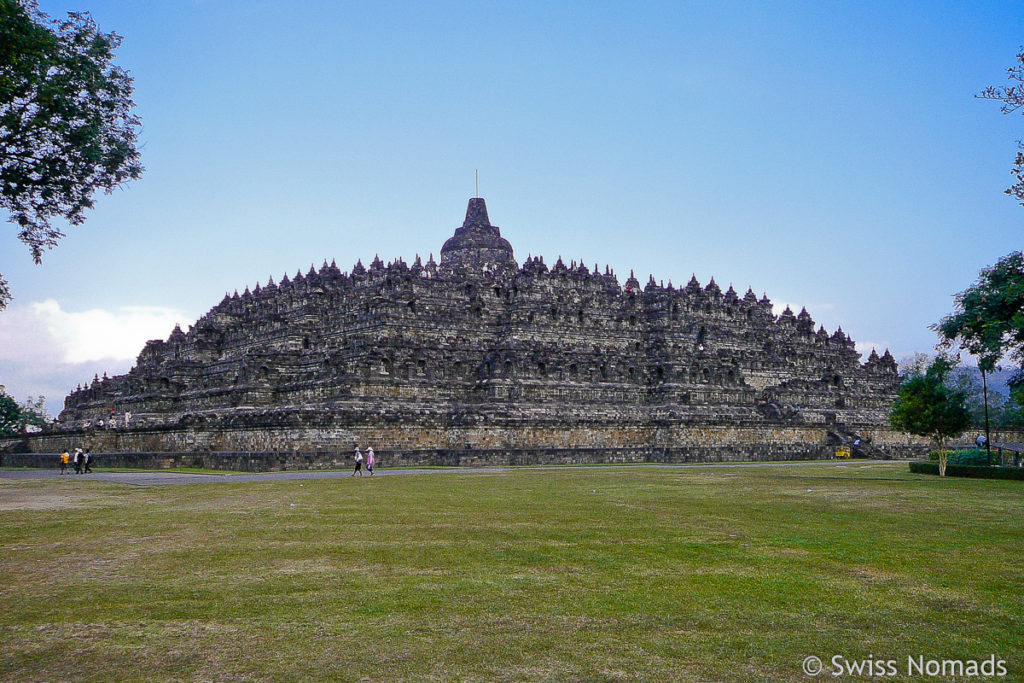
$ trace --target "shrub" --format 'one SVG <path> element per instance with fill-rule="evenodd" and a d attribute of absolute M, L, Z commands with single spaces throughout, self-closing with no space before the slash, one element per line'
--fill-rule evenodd
<path fill-rule="evenodd" d="M 987 452 L 981 449 L 969 449 L 957 451 L 951 455 L 948 461 L 950 465 L 981 466 L 987 466 L 991 465 Z M 992 462 L 998 464 L 998 457 L 993 455 Z"/>
<path fill-rule="evenodd" d="M 952 465 L 981 466 L 989 466 L 989 461 L 987 452 L 982 449 L 971 448 L 973 449 L 964 449 L 948 452 L 948 464 Z M 930 450 L 928 454 L 928 461 L 935 463 L 939 461 L 939 454 L 937 450 Z M 991 464 L 998 464 L 999 462 L 997 454 L 993 453 Z"/>

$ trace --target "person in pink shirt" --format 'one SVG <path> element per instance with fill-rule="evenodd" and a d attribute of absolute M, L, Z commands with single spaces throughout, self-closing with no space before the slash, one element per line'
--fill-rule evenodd
<path fill-rule="evenodd" d="M 375 456 L 372 447 L 368 447 L 366 457 L 367 468 L 369 472 L 371 477 L 374 475 Z"/>

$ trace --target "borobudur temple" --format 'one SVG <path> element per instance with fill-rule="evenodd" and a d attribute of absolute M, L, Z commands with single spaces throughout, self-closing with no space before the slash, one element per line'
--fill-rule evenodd
<path fill-rule="evenodd" d="M 610 270 L 559 261 L 549 268 L 538 256 L 517 264 L 511 245 L 490 222 L 483 198 L 472 198 L 464 222 L 440 249 L 440 260 L 358 263 L 347 273 L 333 263 L 226 297 L 186 331 L 176 327 L 167 339 L 148 342 L 128 374 L 95 380 L 68 396 L 56 428 L 35 437 L 33 449 L 53 450 L 85 443 L 102 452 L 302 453 L 305 467 L 334 465 L 356 445 L 373 445 L 383 464 L 513 464 L 563 462 L 668 462 L 831 457 L 838 446 L 859 438 L 870 453 L 886 456 L 908 448 L 908 441 L 888 429 L 887 414 L 898 382 L 896 362 L 887 350 L 862 362 L 853 342 L 840 328 L 830 334 L 804 310 L 774 315 L 770 299 L 691 279 L 684 287 L 619 280 Z"/>

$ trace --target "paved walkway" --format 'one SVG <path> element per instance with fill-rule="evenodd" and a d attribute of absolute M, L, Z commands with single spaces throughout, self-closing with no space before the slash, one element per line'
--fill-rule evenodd
<path fill-rule="evenodd" d="M 93 473 L 82 475 L 62 475 L 77 479 L 92 480 L 141 486 L 184 484 L 194 484 L 343 478 L 351 475 L 351 470 L 311 471 L 293 471 L 258 473 L 202 474 L 155 470 L 143 472 L 106 472 L 99 468 Z M 447 474 L 492 474 L 528 470 L 603 469 L 646 468 L 681 469 L 713 469 L 788 467 L 804 465 L 817 465 L 829 467 L 868 467 L 889 461 L 802 461 L 690 464 L 669 464 L 643 463 L 619 465 L 601 465 L 449 468 L 378 468 L 376 476 Z M 57 469 L 9 469 L 0 471 L 0 480 L 53 479 L 62 477 Z"/>

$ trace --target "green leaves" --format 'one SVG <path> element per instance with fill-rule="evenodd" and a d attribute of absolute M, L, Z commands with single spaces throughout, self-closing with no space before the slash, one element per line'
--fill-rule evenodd
<path fill-rule="evenodd" d="M 49 424 L 51 420 L 46 411 L 45 402 L 45 397 L 41 396 L 34 400 L 30 395 L 25 402 L 19 405 L 12 397 L 7 394 L 4 387 L 0 384 L 0 437 L 13 435 L 23 432 L 28 424 L 37 427 L 43 427 Z"/>
<path fill-rule="evenodd" d="M 916 435 L 930 438 L 940 444 L 947 438 L 960 434 L 971 426 L 971 418 L 965 405 L 966 395 L 962 390 L 950 388 L 945 380 L 956 364 L 951 358 L 939 355 L 922 375 L 917 375 L 906 378 L 901 386 L 890 414 L 890 423 L 894 429 Z"/>
<path fill-rule="evenodd" d="M 15 400 L 0 390 L 0 436 L 9 436 L 17 433 L 21 424 L 21 412 L 19 407 Z"/>
<path fill-rule="evenodd" d="M 34 0 L 0 0 L 0 206 L 10 212 L 10 221 L 19 227 L 19 239 L 27 245 L 37 264 L 45 250 L 54 247 L 65 234 L 51 222 L 61 218 L 71 225 L 84 223 L 84 212 L 93 206 L 93 197 L 100 188 L 107 193 L 142 174 L 136 142 L 141 120 L 133 113 L 132 80 L 128 73 L 111 62 L 121 39 L 115 33 L 102 33 L 87 13 L 69 13 L 66 20 L 52 21 L 38 9 Z M 7 283 L 0 277 L 0 310 L 9 298 Z"/>
<path fill-rule="evenodd" d="M 994 266 L 982 270 L 978 279 L 971 287 L 956 295 L 955 312 L 932 327 L 943 339 L 943 344 L 948 347 L 954 344 L 976 356 L 982 369 L 990 372 L 1001 358 L 1008 357 L 1019 364 L 1024 363 L 1024 253 L 1018 251 L 1003 257 Z"/>

